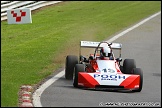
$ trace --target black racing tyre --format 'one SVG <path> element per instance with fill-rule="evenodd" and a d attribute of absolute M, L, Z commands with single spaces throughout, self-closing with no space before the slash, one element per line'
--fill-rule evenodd
<path fill-rule="evenodd" d="M 73 78 L 74 67 L 77 63 L 78 65 L 78 60 L 77 56 L 73 55 L 69 55 L 66 57 L 65 70 L 65 78 L 68 79 L 72 80 Z"/>
<path fill-rule="evenodd" d="M 125 59 L 123 63 L 123 73 L 126 74 L 132 74 L 132 69 L 135 68 L 136 68 L 136 64 L 134 59 Z"/>
<path fill-rule="evenodd" d="M 119 65 L 121 66 L 119 67 L 121 72 L 123 72 L 123 66 Z"/>
<path fill-rule="evenodd" d="M 133 74 L 140 75 L 140 80 L 139 89 L 133 90 L 135 92 L 140 92 L 142 90 L 143 82 L 143 72 L 141 68 L 134 68 L 133 70 Z"/>
<path fill-rule="evenodd" d="M 85 72 L 85 65 L 83 64 L 76 64 L 74 70 L 73 84 L 74 87 L 78 87 L 78 72 Z"/>

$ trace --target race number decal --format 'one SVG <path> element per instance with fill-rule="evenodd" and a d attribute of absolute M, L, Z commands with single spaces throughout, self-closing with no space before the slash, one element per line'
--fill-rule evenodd
<path fill-rule="evenodd" d="M 114 73 L 115 71 L 115 70 L 108 68 L 107 70 L 106 68 L 101 70 L 106 73 L 107 72 Z"/>

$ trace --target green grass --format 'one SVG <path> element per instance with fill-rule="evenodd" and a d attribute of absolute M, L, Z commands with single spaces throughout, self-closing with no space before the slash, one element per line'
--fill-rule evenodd
<path fill-rule="evenodd" d="M 65 57 L 69 54 L 78 54 L 79 43 L 81 40 L 85 40 L 100 41 L 106 39 L 110 36 L 119 31 L 132 25 L 153 14 L 161 10 L 161 1 L 129 1 L 125 2 L 121 1 L 73 1 L 69 1 L 65 2 L 43 8 L 38 11 L 32 12 L 32 24 L 20 24 L 18 25 L 14 24 L 8 25 L 6 21 L 1 21 L 1 106 L 4 107 L 14 106 L 18 106 L 18 92 L 21 85 L 28 84 L 34 85 L 53 73 L 57 69 L 60 67 L 64 67 Z"/>

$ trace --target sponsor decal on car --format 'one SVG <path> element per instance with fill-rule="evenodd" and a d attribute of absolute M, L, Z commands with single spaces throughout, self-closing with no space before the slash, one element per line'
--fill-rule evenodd
<path fill-rule="evenodd" d="M 101 74 L 94 74 L 94 78 L 101 78 L 101 80 L 112 80 L 117 81 L 119 79 L 126 79 L 126 76 L 122 75 L 119 75 L 115 74 L 117 75 L 113 75 Z"/>

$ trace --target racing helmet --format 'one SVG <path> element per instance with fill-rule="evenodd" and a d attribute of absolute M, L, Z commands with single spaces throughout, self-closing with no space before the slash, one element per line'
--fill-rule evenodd
<path fill-rule="evenodd" d="M 110 57 L 112 55 L 111 50 L 109 47 L 102 47 L 100 51 L 100 56 L 103 57 Z"/>

